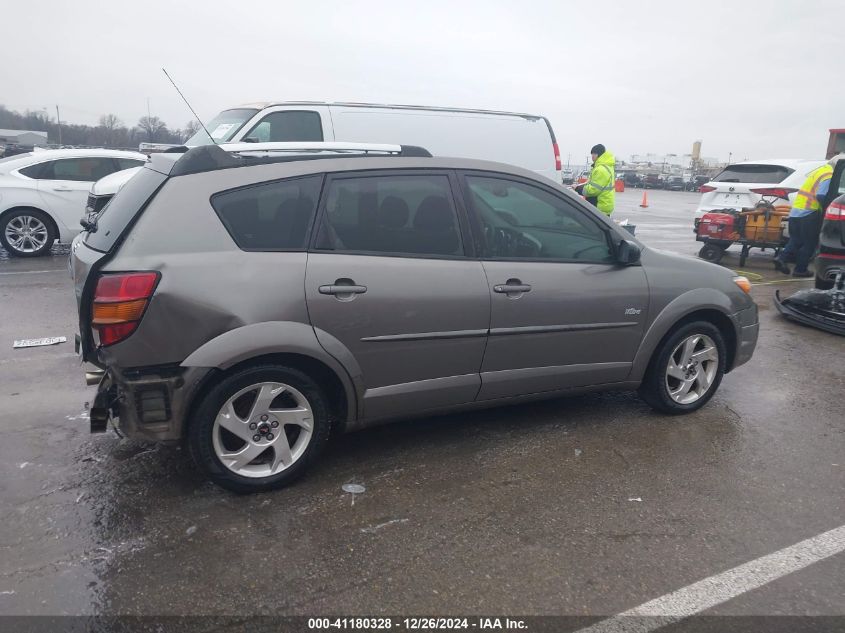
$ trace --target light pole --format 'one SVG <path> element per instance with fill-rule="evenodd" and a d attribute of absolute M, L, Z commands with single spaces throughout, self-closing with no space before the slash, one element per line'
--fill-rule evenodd
<path fill-rule="evenodd" d="M 60 147 L 62 144 L 62 137 L 61 124 L 59 111 L 59 107 L 60 106 L 56 105 L 57 118 L 58 134 L 58 143 Z"/>

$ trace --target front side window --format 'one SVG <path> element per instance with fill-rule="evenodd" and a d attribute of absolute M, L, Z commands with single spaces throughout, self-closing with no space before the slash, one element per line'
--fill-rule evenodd
<path fill-rule="evenodd" d="M 81 158 L 61 159 L 41 164 L 37 178 L 47 180 L 58 180 L 92 182 L 96 181 L 118 170 L 111 158 L 97 157 L 83 157 Z"/>
<path fill-rule="evenodd" d="M 319 113 L 312 111 L 281 111 L 272 113 L 266 116 L 247 133 L 244 138 L 258 142 L 318 142 L 323 141 L 323 135 L 321 119 Z"/>
<path fill-rule="evenodd" d="M 238 246 L 245 250 L 301 250 L 305 248 L 310 225 L 314 216 L 320 191 L 322 176 L 311 177 L 264 183 L 217 194 L 212 197 L 211 203 L 224 225 Z"/>
<path fill-rule="evenodd" d="M 541 259 L 610 263 L 614 261 L 606 231 L 570 203 L 538 187 L 502 178 L 467 176 L 467 182 L 473 207 L 480 229 L 480 246 L 484 257 L 511 259 Z"/>
<path fill-rule="evenodd" d="M 365 252 L 425 256 L 462 256 L 464 252 L 457 216 L 448 177 L 444 175 L 398 175 L 335 179 L 328 189 L 324 220 L 317 242 L 318 249 L 340 252 Z"/>

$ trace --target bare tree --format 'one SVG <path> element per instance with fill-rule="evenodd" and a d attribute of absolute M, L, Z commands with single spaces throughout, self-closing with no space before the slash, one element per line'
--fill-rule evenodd
<path fill-rule="evenodd" d="M 122 121 L 115 114 L 105 114 L 100 116 L 99 121 L 99 126 L 102 130 L 105 144 L 113 147 L 116 143 L 117 130 L 123 127 Z"/>
<path fill-rule="evenodd" d="M 182 141 L 186 141 L 199 131 L 201 125 L 195 120 L 190 120 L 185 126 L 181 133 Z"/>
<path fill-rule="evenodd" d="M 162 136 L 168 135 L 167 125 L 156 116 L 149 117 L 145 116 L 139 119 L 138 127 L 142 132 L 146 134 L 148 142 L 156 142 Z"/>

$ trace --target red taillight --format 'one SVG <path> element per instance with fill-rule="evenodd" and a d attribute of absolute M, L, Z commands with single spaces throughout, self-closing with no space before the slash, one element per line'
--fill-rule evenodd
<path fill-rule="evenodd" d="M 824 218 L 826 220 L 841 221 L 845 221 L 845 204 L 835 201 L 829 205 Z"/>
<path fill-rule="evenodd" d="M 763 188 L 752 188 L 750 191 L 757 194 L 765 196 L 772 196 L 789 200 L 788 199 L 789 195 L 798 191 L 797 189 L 780 187 L 767 187 Z"/>
<path fill-rule="evenodd" d="M 158 272 L 104 274 L 98 281 L 92 308 L 92 326 L 98 337 L 99 345 L 106 346 L 122 341 L 132 334 L 137 328 L 160 277 Z"/>
<path fill-rule="evenodd" d="M 703 185 L 699 187 L 699 192 L 702 193 L 708 193 L 716 190 L 716 187 L 711 186 L 707 185 Z"/>
<path fill-rule="evenodd" d="M 557 142 L 553 142 L 553 151 L 555 159 L 555 169 L 559 172 L 562 168 L 562 164 L 559 149 Z"/>

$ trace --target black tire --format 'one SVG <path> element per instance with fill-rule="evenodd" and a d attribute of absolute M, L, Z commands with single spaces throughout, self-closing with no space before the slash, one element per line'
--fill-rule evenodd
<path fill-rule="evenodd" d="M 815 288 L 821 290 L 831 290 L 834 286 L 834 280 L 828 279 L 823 279 L 817 276 L 815 278 Z"/>
<path fill-rule="evenodd" d="M 187 432 L 187 444 L 191 455 L 198 468 L 215 483 L 226 489 L 240 493 L 249 493 L 278 489 L 291 483 L 303 474 L 323 449 L 328 439 L 331 426 L 328 403 L 322 391 L 314 380 L 300 370 L 273 365 L 262 365 L 244 369 L 224 378 L 205 394 L 188 423 Z M 227 400 L 243 389 L 262 382 L 274 382 L 283 383 L 297 390 L 308 400 L 313 416 L 313 429 L 310 441 L 299 458 L 292 464 L 280 472 L 266 477 L 250 477 L 237 474 L 224 465 L 215 452 L 213 437 L 215 418 Z"/>
<path fill-rule="evenodd" d="M 698 254 L 699 257 L 707 261 L 714 263 L 719 263 L 724 255 L 725 250 L 712 243 L 706 243 L 700 250 Z"/>
<path fill-rule="evenodd" d="M 639 390 L 640 397 L 655 410 L 672 415 L 686 414 L 697 410 L 706 404 L 717 390 L 724 374 L 727 355 L 723 336 L 717 327 L 706 321 L 695 321 L 679 327 L 666 336 L 655 351 Z M 671 397 L 667 383 L 666 374 L 672 352 L 686 339 L 696 334 L 708 336 L 714 343 L 718 352 L 718 359 L 714 378 L 708 390 L 695 401 L 689 404 L 681 404 Z"/>
<path fill-rule="evenodd" d="M 50 251 L 57 236 L 51 218 L 45 213 L 36 209 L 22 208 L 10 212 L 4 215 L 0 221 L 0 242 L 9 255 L 15 257 L 37 257 L 47 255 Z M 42 246 L 36 250 L 28 251 L 19 250 L 8 241 L 6 234 L 6 230 L 10 222 L 22 216 L 29 216 L 35 218 L 41 222 L 46 229 L 46 240 Z"/>

